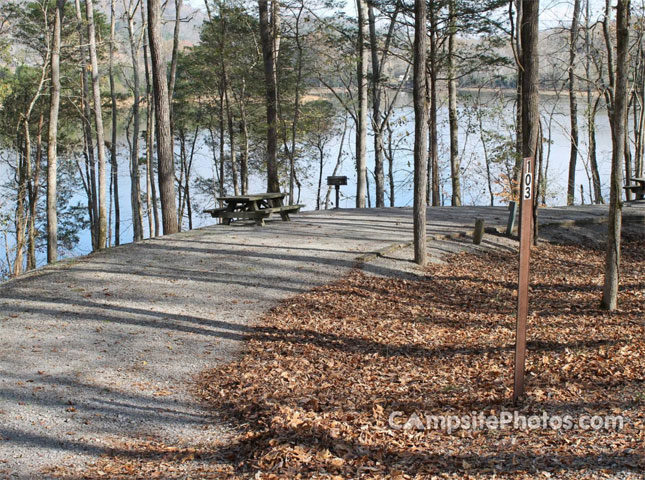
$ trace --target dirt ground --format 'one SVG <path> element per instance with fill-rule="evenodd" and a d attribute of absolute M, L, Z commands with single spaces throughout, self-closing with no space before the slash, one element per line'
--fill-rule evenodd
<path fill-rule="evenodd" d="M 289 222 L 271 222 L 264 228 L 243 225 L 217 226 L 127 245 L 45 268 L 0 286 L 0 478 L 40 478 L 44 469 L 65 464 L 79 473 L 106 454 L 130 455 L 145 438 L 187 449 L 197 445 L 226 443 L 234 433 L 190 393 L 194 376 L 203 370 L 235 361 L 244 350 L 252 328 L 277 304 L 345 277 L 360 263 L 365 273 L 391 278 L 419 277 L 419 269 L 410 261 L 411 215 L 409 208 L 306 213 Z M 485 251 L 514 252 L 516 241 L 488 234 L 480 247 L 474 247 L 469 237 L 475 218 L 485 218 L 487 226 L 504 227 L 507 215 L 506 208 L 465 207 L 431 209 L 428 214 L 429 253 L 434 260 L 459 251 Z M 541 211 L 540 221 L 545 224 L 576 221 L 565 236 L 573 240 L 598 242 L 604 228 L 600 222 L 606 212 L 602 207 L 574 208 Z M 628 228 L 642 235 L 645 208 L 627 208 Z M 550 226 L 541 230 L 544 236 L 562 241 L 562 231 Z"/>

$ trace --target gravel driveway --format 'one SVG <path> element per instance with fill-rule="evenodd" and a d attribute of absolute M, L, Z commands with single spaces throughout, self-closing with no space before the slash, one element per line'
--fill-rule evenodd
<path fill-rule="evenodd" d="M 80 465 L 95 458 L 117 440 L 152 436 L 176 443 L 225 439 L 226 429 L 210 419 L 188 393 L 192 376 L 205 368 L 231 360 L 242 347 L 246 328 L 278 301 L 338 278 L 352 268 L 360 255 L 412 240 L 411 209 L 385 209 L 381 210 L 346 210 L 296 215 L 293 222 L 271 221 L 264 227 L 240 225 L 210 227 L 128 245 L 58 264 L 1 285 L 0 295 L 0 478 L 40 478 L 43 467 L 66 463 Z M 428 217 L 428 232 L 432 235 L 471 231 L 475 217 L 485 218 L 488 226 L 506 225 L 506 208 L 473 208 L 431 208 Z M 598 220 L 607 213 L 603 207 L 543 210 L 540 220 L 547 223 L 569 218 Z M 397 260 L 380 265 L 379 272 L 409 268 L 407 261 Z M 637 216 L 644 212 L 634 207 Z"/>

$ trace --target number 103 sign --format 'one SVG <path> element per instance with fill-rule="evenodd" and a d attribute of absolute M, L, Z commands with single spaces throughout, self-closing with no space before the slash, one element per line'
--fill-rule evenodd
<path fill-rule="evenodd" d="M 523 198 L 526 200 L 533 198 L 533 172 L 532 168 L 533 158 L 524 158 L 524 171 L 522 184 Z"/>

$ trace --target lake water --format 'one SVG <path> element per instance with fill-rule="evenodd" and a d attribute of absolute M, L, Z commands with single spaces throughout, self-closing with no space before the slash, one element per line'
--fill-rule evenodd
<path fill-rule="evenodd" d="M 484 158 L 477 111 L 486 112 L 481 124 L 490 136 L 496 134 L 508 138 L 512 137 L 514 112 L 511 96 L 500 98 L 490 93 L 481 95 L 478 99 L 466 93 L 459 95 L 459 143 L 462 165 L 462 203 L 466 205 L 487 205 L 490 201 L 485 173 Z M 541 96 L 541 112 L 544 137 L 552 139 L 550 144 L 544 143 L 545 159 L 549 164 L 547 205 L 552 206 L 565 204 L 569 153 L 569 116 L 568 97 Z M 412 202 L 414 119 L 411 94 L 406 93 L 401 95 L 392 117 L 396 150 L 394 169 L 395 206 L 410 206 Z M 342 146 L 340 133 L 327 144 L 327 158 L 323 170 L 323 206 L 325 191 L 325 178 L 332 173 L 339 151 L 342 150 L 343 162 L 337 174 L 348 176 L 348 185 L 341 188 L 341 207 L 352 208 L 355 204 L 356 187 L 354 126 L 350 119 Z M 119 182 L 121 214 L 121 244 L 132 241 L 133 234 L 130 201 L 130 183 L 126 140 L 123 135 L 120 141 Z M 442 196 L 446 205 L 450 203 L 449 133 L 447 107 L 444 103 L 438 112 L 439 132 L 439 155 Z M 610 133 L 606 113 L 603 109 L 597 116 L 597 157 L 605 196 L 609 179 L 611 155 Z M 580 156 L 576 173 L 576 203 L 581 203 L 580 184 L 584 185 L 585 203 L 589 203 L 589 183 L 586 165 L 587 140 L 584 97 L 579 98 Z M 211 180 L 214 176 L 213 155 L 207 141 L 208 137 L 204 131 L 197 138 L 192 177 L 200 176 Z M 315 209 L 319 166 L 317 158 L 308 165 L 302 160 L 302 188 L 299 202 L 306 205 L 305 210 Z M 193 228 L 213 224 L 215 220 L 201 213 L 202 207 L 214 205 L 215 199 L 192 193 L 194 207 Z M 368 136 L 368 161 L 370 196 L 374 206 L 373 151 L 373 136 Z M 72 256 L 90 253 L 91 245 L 89 231 L 85 231 L 75 249 L 65 255 Z M 250 178 L 250 192 L 265 192 L 265 178 L 255 175 Z M 76 199 L 84 205 L 86 201 L 84 192 L 79 192 Z M 147 219 L 144 218 L 145 238 L 149 236 Z M 145 192 L 144 169 L 142 169 L 142 192 Z M 502 169 L 495 167 L 494 173 L 497 177 Z M 39 264 L 44 263 L 44 256 L 40 255 Z M 496 204 L 502 204 L 501 199 L 496 199 Z M 385 164 L 386 182 L 388 168 Z M 6 256 L 2 250 L 0 258 Z"/>

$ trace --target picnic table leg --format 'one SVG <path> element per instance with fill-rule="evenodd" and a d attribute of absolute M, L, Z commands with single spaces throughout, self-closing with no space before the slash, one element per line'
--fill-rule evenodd
<path fill-rule="evenodd" d="M 282 196 L 281 198 L 274 199 L 272 202 L 274 207 L 283 207 L 284 205 Z M 288 212 L 280 211 L 280 215 L 283 221 L 290 221 L 290 218 Z"/>
<path fill-rule="evenodd" d="M 259 212 L 260 210 L 258 206 L 256 201 L 252 201 L 249 205 L 249 209 L 250 211 Z M 256 219 L 256 225 L 259 226 L 263 226 L 265 225 L 264 218 L 260 218 L 262 217 Z"/>
<path fill-rule="evenodd" d="M 229 203 L 228 203 L 226 212 L 233 212 L 235 209 L 236 204 L 233 202 Z M 232 220 L 231 218 L 224 218 L 222 223 L 225 225 L 230 225 L 230 224 Z"/>

